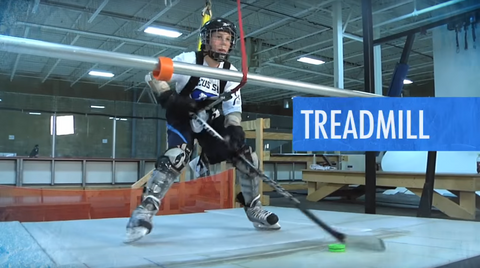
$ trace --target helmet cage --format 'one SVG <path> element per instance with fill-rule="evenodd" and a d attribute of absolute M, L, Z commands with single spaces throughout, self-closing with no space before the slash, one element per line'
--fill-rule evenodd
<path fill-rule="evenodd" d="M 227 20 L 223 19 L 213 19 L 205 24 L 200 31 L 200 37 L 202 45 L 201 46 L 201 50 L 211 57 L 215 60 L 220 62 L 228 60 L 229 55 L 231 51 L 235 48 L 237 39 L 236 27 L 233 23 Z M 210 42 L 212 33 L 219 32 L 226 32 L 231 34 L 230 47 L 227 53 L 223 53 L 217 52 L 211 50 Z"/>

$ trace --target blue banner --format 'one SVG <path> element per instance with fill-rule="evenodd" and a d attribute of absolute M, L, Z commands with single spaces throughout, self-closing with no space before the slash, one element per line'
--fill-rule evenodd
<path fill-rule="evenodd" d="M 390 98 L 386 97 L 372 98 L 301 97 L 294 97 L 293 102 L 293 150 L 298 151 L 480 151 L 480 98 L 432 98 L 422 97 Z"/>

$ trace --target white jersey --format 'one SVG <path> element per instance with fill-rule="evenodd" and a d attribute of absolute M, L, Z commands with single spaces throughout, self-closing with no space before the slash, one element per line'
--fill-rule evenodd
<path fill-rule="evenodd" d="M 211 78 L 200 77 L 199 82 L 192 92 L 191 95 L 192 99 L 199 101 L 218 97 L 220 93 L 220 80 Z M 234 93 L 232 98 L 222 103 L 222 107 L 224 115 L 227 115 L 234 112 L 242 112 L 242 102 L 240 93 L 240 89 Z M 174 73 L 170 81 L 176 84 L 176 90 L 179 94 L 191 77 L 187 75 L 176 74 Z M 173 58 L 173 61 L 186 62 L 184 63 L 196 64 L 196 52 L 192 51 L 193 52 L 185 52 L 180 54 Z M 223 92 L 228 92 L 235 88 L 240 83 L 227 81 Z M 230 70 L 238 71 L 233 65 L 232 65 L 230 65 Z M 204 59 L 203 65 L 208 67 L 208 63 Z M 218 68 L 223 68 L 223 61 Z"/>

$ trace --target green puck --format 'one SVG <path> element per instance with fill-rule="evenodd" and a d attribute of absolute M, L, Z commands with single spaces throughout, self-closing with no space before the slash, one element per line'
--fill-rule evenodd
<path fill-rule="evenodd" d="M 346 248 L 344 244 L 329 244 L 329 251 L 332 252 L 345 252 L 345 248 Z"/>

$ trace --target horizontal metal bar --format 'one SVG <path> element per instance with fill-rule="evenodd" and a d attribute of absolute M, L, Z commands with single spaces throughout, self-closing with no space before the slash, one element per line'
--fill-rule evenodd
<path fill-rule="evenodd" d="M 158 59 L 154 58 L 88 48 L 53 43 L 37 40 L 0 35 L 0 50 L 9 52 L 63 59 L 117 66 L 121 67 L 142 69 L 151 71 L 157 69 L 158 65 Z M 383 97 L 383 96 L 365 92 L 349 90 L 314 84 L 248 73 L 247 78 L 247 83 L 253 85 L 287 90 L 291 91 L 324 96 L 341 97 Z M 200 76 L 237 82 L 241 81 L 243 77 L 242 72 L 223 69 L 213 68 L 205 66 L 174 61 L 173 64 L 174 73 L 177 74 L 193 76 Z"/>
<path fill-rule="evenodd" d="M 22 38 L 0 35 L 0 50 L 9 52 L 54 58 L 58 58 L 77 61 L 103 64 L 129 68 L 130 67 L 144 69 L 154 70 L 158 63 L 158 59 L 140 56 L 95 49 L 53 43 L 24 38 Z"/>

